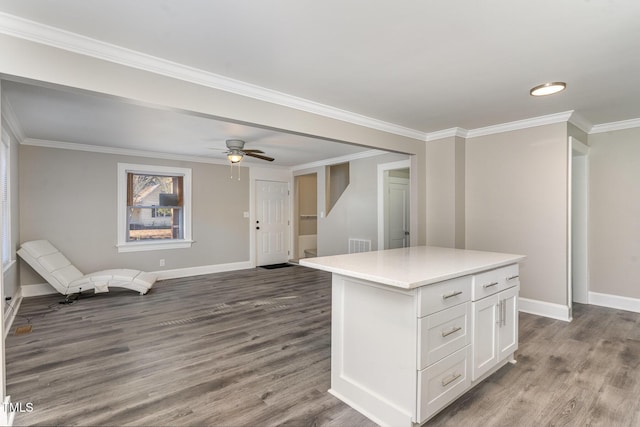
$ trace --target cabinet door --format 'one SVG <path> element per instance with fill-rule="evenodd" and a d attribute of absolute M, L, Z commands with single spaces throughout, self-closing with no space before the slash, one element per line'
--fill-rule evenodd
<path fill-rule="evenodd" d="M 473 340 L 472 379 L 474 381 L 488 371 L 498 363 L 498 357 L 497 328 L 499 300 L 498 295 L 494 295 L 482 299 L 473 303 Z"/>
<path fill-rule="evenodd" d="M 504 291 L 499 294 L 500 302 L 500 306 L 502 313 L 498 317 L 501 321 L 498 328 L 499 360 L 502 360 L 518 349 L 518 299 L 519 289 L 517 286 Z"/>

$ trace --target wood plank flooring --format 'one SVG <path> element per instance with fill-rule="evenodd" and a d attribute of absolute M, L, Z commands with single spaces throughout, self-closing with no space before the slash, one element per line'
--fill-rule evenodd
<path fill-rule="evenodd" d="M 145 297 L 124 289 L 82 299 L 70 305 L 59 305 L 60 295 L 25 299 L 6 342 L 7 392 L 14 402 L 33 403 L 33 412 L 16 414 L 16 425 L 242 426 L 371 426 L 375 424 L 326 392 L 330 385 L 330 274 L 297 266 L 274 270 L 254 269 L 158 282 Z M 460 398 L 427 424 L 431 426 L 639 426 L 640 418 L 640 314 L 589 306 L 575 305 L 573 322 L 568 323 L 521 313 L 518 364 L 505 367 Z M 12 330 L 30 322 L 34 327 L 32 333 L 15 336 Z"/>

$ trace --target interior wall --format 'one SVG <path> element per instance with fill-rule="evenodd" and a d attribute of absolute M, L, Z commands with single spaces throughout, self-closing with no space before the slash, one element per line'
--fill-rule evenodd
<path fill-rule="evenodd" d="M 527 255 L 526 259 L 520 263 L 521 288 L 520 297 L 567 306 L 567 216 L 568 212 L 567 189 L 568 159 L 566 122 L 467 139 L 466 148 L 466 248 Z"/>
<path fill-rule="evenodd" d="M 378 231 L 377 216 L 377 164 L 408 159 L 407 155 L 390 153 L 378 156 L 350 161 L 350 183 L 329 214 L 318 220 L 318 255 L 323 256 L 348 253 L 348 238 L 371 240 L 371 250 L 377 250 L 377 235 Z"/>
<path fill-rule="evenodd" d="M 572 122 L 568 122 L 567 125 L 567 130 L 568 136 L 572 137 L 576 139 L 582 143 L 586 145 L 588 145 L 589 141 L 589 136 L 587 133 L 571 123 Z"/>
<path fill-rule="evenodd" d="M 326 180 L 327 180 L 326 189 L 327 193 L 326 198 L 327 202 L 326 211 L 329 213 L 337 201 L 341 196 L 343 191 L 347 188 L 350 182 L 349 172 L 350 170 L 350 166 L 348 162 L 325 166 Z"/>
<path fill-rule="evenodd" d="M 632 298 L 640 298 L 640 128 L 636 128 L 589 135 L 589 153 L 588 157 L 589 179 L 589 223 L 588 234 L 590 291 L 600 293 Z"/>
<path fill-rule="evenodd" d="M 461 248 L 465 248 L 465 139 L 458 137 L 450 137 L 426 142 L 427 162 L 426 166 L 427 180 L 427 245 Z"/>
<path fill-rule="evenodd" d="M 131 268 L 154 271 L 223 264 L 250 260 L 249 219 L 243 217 L 243 212 L 249 211 L 249 178 L 247 168 L 241 167 L 241 180 L 230 179 L 228 166 L 107 154 L 21 145 L 19 163 L 20 195 L 20 241 L 48 239 L 82 271 L 86 273 L 111 268 Z M 117 239 L 116 212 L 117 184 L 117 162 L 192 168 L 192 235 L 195 242 L 190 249 L 179 249 L 118 253 L 116 246 Z M 42 279 L 29 268 L 21 269 L 21 284 L 43 283 Z M 165 267 L 159 267 L 159 259 L 165 259 Z"/>

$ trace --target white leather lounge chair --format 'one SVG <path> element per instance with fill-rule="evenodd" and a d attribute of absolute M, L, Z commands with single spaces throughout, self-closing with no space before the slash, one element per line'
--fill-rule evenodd
<path fill-rule="evenodd" d="M 127 288 L 138 292 L 142 295 L 146 294 L 155 282 L 157 277 L 153 274 L 131 269 L 119 269 L 105 270 L 85 275 L 81 272 L 60 252 L 48 240 L 38 240 L 23 243 L 17 253 L 39 274 L 60 293 L 64 295 L 69 295 L 93 289 L 95 293 L 108 292 L 110 287 L 118 287 Z"/>

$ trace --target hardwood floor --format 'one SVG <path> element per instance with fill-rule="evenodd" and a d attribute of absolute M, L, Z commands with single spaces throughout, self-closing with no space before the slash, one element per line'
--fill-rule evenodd
<path fill-rule="evenodd" d="M 330 274 L 297 266 L 273 270 L 255 269 L 158 282 L 146 296 L 123 290 L 81 299 L 70 305 L 59 305 L 60 295 L 25 299 L 6 342 L 7 392 L 14 402 L 33 403 L 33 411 L 16 415 L 16 425 L 253 426 L 374 426 L 372 422 L 326 392 L 330 384 Z M 571 324 L 520 313 L 520 345 L 516 365 L 508 365 L 460 398 L 428 423 L 427 426 L 638 426 L 640 420 L 640 314 L 576 304 Z M 29 323 L 33 325 L 32 333 L 14 336 L 15 327 Z"/>

